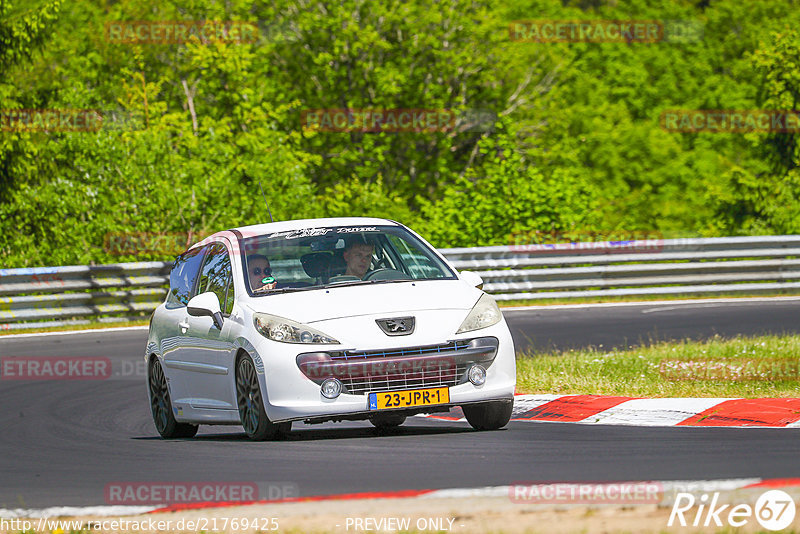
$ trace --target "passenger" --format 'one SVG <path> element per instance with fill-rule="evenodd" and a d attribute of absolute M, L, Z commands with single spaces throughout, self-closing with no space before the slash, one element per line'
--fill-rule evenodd
<path fill-rule="evenodd" d="M 366 242 L 362 236 L 355 236 L 346 241 L 346 247 L 342 253 L 342 257 L 347 265 L 345 275 L 354 276 L 360 279 L 363 279 L 370 267 L 374 248 L 372 244 Z"/>
<path fill-rule="evenodd" d="M 275 288 L 277 284 L 276 280 L 271 275 L 272 273 L 269 260 L 266 256 L 258 254 L 254 254 L 247 257 L 248 278 L 251 290 L 253 292 L 269 290 Z"/>

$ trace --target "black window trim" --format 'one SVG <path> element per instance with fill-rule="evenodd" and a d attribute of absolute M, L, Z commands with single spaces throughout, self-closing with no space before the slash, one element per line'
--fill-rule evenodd
<path fill-rule="evenodd" d="M 196 296 L 199 288 L 201 277 L 202 279 L 202 271 L 206 261 L 207 254 L 211 244 L 210 244 L 200 246 L 201 250 L 202 258 L 198 272 L 192 289 L 190 295 L 189 300 Z"/>
<path fill-rule="evenodd" d="M 198 275 L 195 281 L 195 286 L 192 292 L 192 297 L 196 296 L 198 291 L 203 269 L 210 251 L 217 244 L 221 245 L 224 249 L 229 258 L 230 270 L 227 285 L 228 288 L 233 289 L 233 258 L 231 252 L 226 244 L 221 240 L 216 240 L 202 246 L 204 247 L 203 257 Z M 225 313 L 225 302 L 227 302 L 227 287 L 226 289 L 226 296 L 223 302 L 220 303 L 221 314 L 223 318 L 229 318 L 231 314 L 229 313 Z M 235 300 L 235 288 L 234 290 L 234 302 Z"/>
<path fill-rule="evenodd" d="M 223 317 L 230 317 L 232 313 L 235 302 L 235 298 L 236 294 L 233 282 L 233 272 L 232 265 L 226 283 L 226 288 L 224 302 L 221 303 L 221 313 Z M 229 291 L 233 291 L 233 299 L 231 305 L 231 311 L 227 313 L 227 309 L 228 295 Z"/>

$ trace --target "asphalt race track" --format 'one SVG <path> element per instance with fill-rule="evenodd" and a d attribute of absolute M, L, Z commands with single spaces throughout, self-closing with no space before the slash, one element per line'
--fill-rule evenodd
<path fill-rule="evenodd" d="M 124 375 L 96 381 L 0 381 L 0 508 L 37 508 L 59 505 L 104 505 L 106 485 L 122 482 L 253 482 L 291 485 L 302 495 L 501 485 L 517 482 L 548 481 L 690 480 L 753 477 L 800 477 L 800 429 L 660 428 L 517 422 L 498 432 L 473 432 L 468 424 L 413 418 L 392 435 L 380 435 L 367 423 L 344 423 L 309 426 L 295 423 L 292 434 L 278 442 L 253 443 L 236 427 L 202 427 L 196 439 L 167 441 L 159 439 L 151 421 L 142 370 L 135 367 L 142 360 L 146 330 L 0 339 L 0 356 L 99 356 L 111 358 L 115 371 Z M 797 331 L 800 300 L 741 304 L 628 306 L 607 308 L 506 312 L 518 345 L 541 348 L 594 345 L 623 346 L 640 340 Z"/>
<path fill-rule="evenodd" d="M 690 339 L 695 340 L 707 339 L 717 334 L 727 338 L 737 335 L 792 334 L 800 332 L 800 299 L 739 299 L 739 302 L 710 302 L 630 305 L 626 306 L 536 309 L 525 311 L 504 311 L 518 351 L 579 348 L 591 346 L 608 349 L 648 344 L 654 341 Z"/>

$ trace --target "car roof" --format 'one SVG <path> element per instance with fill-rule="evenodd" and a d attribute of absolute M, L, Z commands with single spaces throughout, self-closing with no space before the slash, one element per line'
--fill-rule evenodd
<path fill-rule="evenodd" d="M 241 227 L 234 229 L 245 235 L 258 235 L 266 233 L 296 230 L 306 228 L 312 228 L 342 226 L 348 226 L 385 225 L 396 226 L 399 224 L 388 219 L 365 217 L 339 217 L 337 218 L 324 218 L 291 220 L 260 224 Z"/>
<path fill-rule="evenodd" d="M 378 225 L 389 226 L 400 226 L 397 222 L 388 219 L 365 217 L 340 217 L 336 218 L 324 218 L 291 220 L 245 226 L 218 232 L 207 237 L 189 248 L 194 248 L 216 240 L 221 236 L 235 241 L 238 234 L 245 237 L 256 236 L 276 232 L 297 230 L 307 228 L 316 228 L 342 226 L 374 226 Z"/>

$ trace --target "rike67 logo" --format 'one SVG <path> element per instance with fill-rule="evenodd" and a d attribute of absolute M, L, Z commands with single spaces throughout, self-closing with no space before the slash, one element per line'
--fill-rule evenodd
<path fill-rule="evenodd" d="M 710 499 L 708 494 L 702 494 L 698 500 L 692 493 L 677 493 L 668 521 L 667 526 L 671 527 L 675 525 L 684 526 L 704 527 L 713 526 L 721 527 L 725 524 L 736 528 L 743 527 L 754 518 L 765 530 L 776 531 L 783 530 L 792 524 L 796 514 L 795 504 L 791 496 L 782 490 L 770 490 L 760 495 L 753 507 L 747 504 L 740 504 L 733 506 L 729 504 L 719 504 L 719 492 L 715 492 Z"/>

